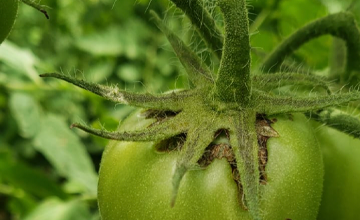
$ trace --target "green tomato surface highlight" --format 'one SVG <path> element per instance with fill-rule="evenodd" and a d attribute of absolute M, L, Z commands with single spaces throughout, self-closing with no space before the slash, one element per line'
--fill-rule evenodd
<path fill-rule="evenodd" d="M 103 155 L 100 171 L 98 198 L 101 215 L 104 220 L 133 219 L 201 219 L 212 220 L 233 219 L 250 220 L 251 216 L 248 211 L 241 207 L 236 182 L 232 179 L 231 167 L 225 159 L 215 159 L 207 168 L 191 170 L 187 173 L 181 183 L 177 199 L 174 207 L 170 207 L 170 201 L 172 189 L 172 178 L 176 163 L 178 151 L 166 152 L 155 151 L 153 142 L 122 142 L 112 141 L 107 147 Z M 323 175 L 322 159 L 319 147 L 311 126 L 307 123 L 307 119 L 301 113 L 290 116 L 277 116 L 273 128 L 280 134 L 280 138 L 269 138 L 268 143 L 268 162 L 266 168 L 268 180 L 266 185 L 261 185 L 261 205 L 263 218 L 268 220 L 281 219 L 316 219 L 321 196 Z M 142 120 L 138 113 L 128 117 L 118 130 L 131 130 L 151 124 L 151 120 L 147 120 L 139 125 Z"/>
<path fill-rule="evenodd" d="M 318 128 L 316 129 L 321 148 L 323 154 L 324 166 L 324 185 L 322 198 L 318 220 L 341 219 L 345 220 L 349 219 L 359 219 L 360 197 L 360 192 L 359 188 L 360 184 L 360 161 L 359 157 L 360 153 L 360 140 L 336 130 L 325 126 L 321 126 L 317 123 Z"/>
<path fill-rule="evenodd" d="M 7 38 L 15 22 L 16 16 L 17 16 L 18 4 L 18 0 L 0 0 L 0 44 Z"/>

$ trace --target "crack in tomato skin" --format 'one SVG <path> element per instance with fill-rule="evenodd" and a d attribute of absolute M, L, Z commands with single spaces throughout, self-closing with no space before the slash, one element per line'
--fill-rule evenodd
<path fill-rule="evenodd" d="M 246 210 L 248 209 L 245 204 L 243 188 L 241 181 L 240 175 L 237 169 L 237 165 L 234 153 L 229 143 L 229 136 L 228 131 L 224 129 L 219 129 L 215 134 L 213 143 L 208 146 L 201 157 L 197 162 L 199 166 L 205 168 L 211 164 L 214 159 L 220 159 L 225 158 L 231 167 L 232 168 L 233 178 L 236 183 L 238 187 L 239 202 L 242 208 Z M 259 149 L 258 155 L 259 165 L 259 171 L 260 175 L 259 180 L 259 184 L 265 185 L 267 180 L 266 172 L 265 170 L 268 157 L 267 146 L 267 140 L 271 137 L 279 137 L 279 134 L 271 127 L 271 123 L 277 120 L 272 120 L 267 119 L 264 115 L 258 115 L 256 122 L 256 126 Z M 157 144 L 156 149 L 162 152 L 170 152 L 174 150 L 180 150 L 186 140 L 186 135 L 182 134 L 161 142 Z M 227 143 L 213 144 L 218 139 L 225 138 L 227 139 Z M 162 121 L 162 118 L 155 117 L 157 121 Z M 168 115 L 162 115 L 165 119 Z"/>

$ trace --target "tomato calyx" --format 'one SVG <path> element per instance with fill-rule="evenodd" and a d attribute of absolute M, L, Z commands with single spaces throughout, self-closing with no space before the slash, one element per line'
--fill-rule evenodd
<path fill-rule="evenodd" d="M 211 164 L 213 160 L 225 158 L 229 164 L 232 170 L 234 180 L 238 187 L 238 192 L 239 204 L 243 209 L 248 210 L 246 202 L 240 175 L 238 171 L 235 155 L 230 144 L 230 138 L 229 131 L 225 129 L 220 129 L 214 133 L 214 139 L 205 149 L 201 157 L 197 162 L 197 165 L 202 168 L 205 168 Z M 259 184 L 265 185 L 267 180 L 266 171 L 266 167 L 268 154 L 267 149 L 267 140 L 271 137 L 278 137 L 279 135 L 270 125 L 276 121 L 276 119 L 271 120 L 267 119 L 265 115 L 257 115 L 256 122 L 257 141 L 259 149 L 258 155 L 259 167 Z M 186 141 L 187 136 L 185 132 L 165 140 L 162 140 L 155 144 L 155 149 L 160 152 L 165 152 L 180 151 Z M 142 114 L 146 119 L 153 118 L 157 120 L 148 126 L 164 121 L 169 117 L 173 117 L 176 113 L 169 111 L 166 112 L 162 111 L 148 110 L 142 113 Z"/>

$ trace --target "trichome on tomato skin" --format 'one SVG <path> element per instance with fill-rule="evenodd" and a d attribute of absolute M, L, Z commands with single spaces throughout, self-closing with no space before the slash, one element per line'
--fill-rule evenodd
<path fill-rule="evenodd" d="M 155 12 L 151 12 L 153 20 L 169 41 L 176 55 L 185 69 L 191 83 L 190 88 L 163 94 L 133 93 L 114 87 L 95 84 L 57 73 L 44 73 L 40 77 L 51 77 L 63 80 L 92 92 L 114 102 L 138 107 L 146 109 L 150 117 L 158 118 L 156 122 L 146 128 L 135 131 L 109 131 L 95 129 L 80 123 L 75 123 L 71 126 L 105 138 L 123 141 L 155 141 L 161 150 L 179 149 L 179 155 L 173 177 L 173 189 L 171 204 L 175 206 L 181 180 L 188 171 L 208 162 L 203 159 L 209 152 L 209 146 L 216 150 L 222 149 L 229 153 L 231 148 L 231 162 L 235 168 L 235 181 L 238 181 L 239 192 L 242 196 L 244 205 L 254 220 L 262 219 L 260 204 L 260 185 L 266 182 L 266 166 L 267 162 L 266 142 L 269 137 L 276 138 L 279 134 L 269 126 L 269 119 L 271 115 L 299 112 L 318 114 L 317 111 L 337 106 L 360 99 L 360 92 L 356 90 L 345 93 L 333 93 L 325 78 L 310 74 L 288 73 L 260 74 L 250 71 L 251 59 L 250 55 L 249 26 L 248 12 L 245 0 L 218 0 L 217 4 L 224 18 L 224 27 L 218 27 L 200 0 L 186 0 L 182 1 L 172 0 L 191 20 L 210 49 L 221 62 L 217 72 L 213 72 L 162 20 Z M 331 34 L 343 38 L 349 46 L 348 54 L 360 57 L 360 46 L 351 46 L 360 42 L 359 32 L 352 16 L 348 13 L 340 13 L 322 18 L 306 26 L 287 39 L 265 59 L 262 70 L 268 73 L 276 70 L 286 56 L 309 40 L 325 34 Z M 282 95 L 271 92 L 280 87 L 288 85 L 318 87 L 324 90 L 325 94 L 306 97 L 293 93 Z M 211 145 L 220 130 L 227 131 L 228 145 Z M 349 61 L 347 70 L 360 69 L 359 65 Z M 203 12 L 204 17 L 199 17 L 199 12 Z M 316 27 L 320 30 L 311 34 Z M 166 149 L 166 145 L 173 146 Z M 259 123 L 259 115 L 262 119 Z"/>

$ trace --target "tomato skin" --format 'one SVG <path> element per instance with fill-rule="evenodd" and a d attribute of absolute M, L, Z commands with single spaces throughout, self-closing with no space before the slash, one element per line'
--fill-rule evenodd
<path fill-rule="evenodd" d="M 4 41 L 9 34 L 15 21 L 17 13 L 18 7 L 18 0 L 0 0 L 0 44 Z"/>
<path fill-rule="evenodd" d="M 217 219 L 234 219 L 251 220 L 249 212 L 240 207 L 237 195 L 237 186 L 232 178 L 231 169 L 225 159 L 217 159 L 205 169 L 192 170 L 187 173 L 181 183 L 175 206 L 171 209 L 170 202 L 172 187 L 172 177 L 177 158 L 177 152 L 161 153 L 155 151 L 153 143 L 118 142 L 114 141 L 107 146 L 103 155 L 100 171 L 98 198 L 101 215 L 104 220 L 131 219 Z M 284 116 L 276 117 L 277 121 L 273 126 L 280 134 L 281 138 L 271 138 L 268 142 L 268 155 L 269 161 L 267 167 L 268 183 L 261 186 L 261 203 L 263 218 L 271 220 L 278 219 L 316 219 L 317 212 L 320 201 L 323 174 L 321 153 L 316 140 L 312 134 L 312 128 L 307 124 L 304 115 L 294 115 L 293 121 Z M 124 122 L 120 130 L 135 129 L 130 127 L 139 120 L 134 116 Z"/>
<path fill-rule="evenodd" d="M 318 138 L 320 142 L 324 160 L 324 168 L 325 172 L 324 177 L 324 186 L 321 204 L 318 218 L 319 220 L 336 219 L 359 219 L 360 197 L 360 161 L 359 157 L 360 153 L 360 140 L 338 131 L 334 129 L 317 124 L 315 125 L 320 126 L 316 129 Z"/>

